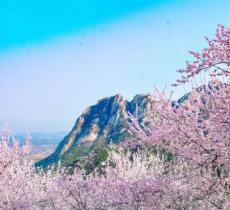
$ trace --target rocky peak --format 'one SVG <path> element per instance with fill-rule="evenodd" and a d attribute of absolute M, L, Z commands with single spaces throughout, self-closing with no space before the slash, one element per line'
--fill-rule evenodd
<path fill-rule="evenodd" d="M 118 143 L 122 140 L 129 135 L 128 129 L 129 125 L 128 118 L 128 113 L 130 113 L 139 119 L 143 118 L 150 111 L 152 107 L 152 102 L 150 94 L 139 94 L 134 97 L 132 101 L 127 101 L 122 95 L 118 94 L 111 97 L 107 97 L 100 100 L 95 105 L 91 106 L 84 110 L 82 114 L 77 120 L 74 126 L 70 132 L 63 140 L 58 146 L 55 152 L 45 159 L 40 161 L 35 165 L 40 166 L 46 166 L 59 160 L 63 161 L 64 164 L 68 164 L 74 161 L 75 159 L 85 155 L 93 148 L 98 145 L 103 144 L 108 144 L 111 142 Z"/>

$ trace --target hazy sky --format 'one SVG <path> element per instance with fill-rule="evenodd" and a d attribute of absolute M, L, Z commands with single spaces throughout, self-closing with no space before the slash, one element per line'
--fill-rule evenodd
<path fill-rule="evenodd" d="M 221 23 L 230 27 L 230 0 L 163 0 L 159 1 L 149 0 L 59 0 L 0 0 L 0 119 L 1 126 L 7 123 L 15 132 L 22 131 L 43 131 L 50 132 L 71 129 L 76 119 L 87 106 L 95 104 L 98 99 L 120 93 L 130 100 L 136 93 L 151 92 L 154 85 L 162 87 L 165 83 L 169 84 L 177 79 L 176 69 L 183 67 L 188 55 L 187 50 L 192 49 L 198 50 L 206 46 L 204 39 L 205 34 L 211 37 L 215 34 L 216 24 Z M 175 98 L 179 97 L 184 91 L 175 89 Z"/>

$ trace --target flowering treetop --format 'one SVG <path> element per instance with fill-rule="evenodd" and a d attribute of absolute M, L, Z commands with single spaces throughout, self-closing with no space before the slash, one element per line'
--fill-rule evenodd
<path fill-rule="evenodd" d="M 210 40 L 206 36 L 206 39 L 208 43 L 208 47 L 203 49 L 201 53 L 192 51 L 188 52 L 194 57 L 194 61 L 190 62 L 186 61 L 186 67 L 187 68 L 178 70 L 179 73 L 181 73 L 181 79 L 177 80 L 177 84 L 174 85 L 182 84 L 187 83 L 190 78 L 194 78 L 194 76 L 202 72 L 208 72 L 211 77 L 228 76 L 230 75 L 230 29 L 225 27 L 221 25 L 218 25 L 215 38 Z"/>

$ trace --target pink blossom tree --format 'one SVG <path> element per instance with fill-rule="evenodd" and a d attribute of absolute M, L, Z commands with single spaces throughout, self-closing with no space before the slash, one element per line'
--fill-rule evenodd
<path fill-rule="evenodd" d="M 104 174 L 99 174 L 95 171 L 94 173 L 86 175 L 83 171 L 76 170 L 74 174 L 72 175 L 65 174 L 60 177 L 59 182 L 60 187 L 56 193 L 57 197 L 59 198 L 58 203 L 64 204 L 63 209 L 106 209 L 158 209 L 157 206 L 160 206 L 159 198 L 161 193 L 161 185 L 158 178 L 162 173 L 164 166 L 160 161 L 160 159 L 149 154 L 148 157 L 144 154 L 137 154 L 133 155 L 129 152 L 125 154 L 120 151 L 118 152 L 111 152 L 108 160 L 104 166 Z M 110 166 L 111 161 L 116 165 Z M 131 162 L 130 158 L 134 159 Z"/>
<path fill-rule="evenodd" d="M 215 39 L 208 41 L 209 47 L 204 49 L 202 53 L 190 52 L 195 58 L 195 61 L 187 62 L 187 68 L 179 71 L 182 75 L 181 80 L 178 80 L 178 84 L 184 84 L 196 78 L 196 75 L 205 72 L 211 80 L 207 84 L 193 88 L 186 99 L 176 106 L 172 106 L 171 99 L 166 97 L 165 93 L 157 94 L 154 98 L 155 106 L 151 116 L 146 119 L 144 123 L 149 125 L 148 129 L 144 129 L 133 119 L 133 124 L 138 138 L 144 143 L 149 143 L 159 148 L 163 148 L 170 152 L 174 157 L 169 166 L 170 170 L 166 173 L 165 179 L 167 179 L 169 184 L 165 189 L 165 195 L 168 201 L 172 200 L 171 209 L 230 209 L 230 174 L 230 142 L 230 89 L 229 78 L 230 74 L 229 70 L 230 60 L 230 29 L 227 29 L 222 26 L 218 26 Z"/>
<path fill-rule="evenodd" d="M 26 145 L 20 146 L 18 141 L 14 138 L 12 143 L 10 143 L 10 136 L 7 128 L 3 132 L 2 136 L 0 140 L 0 209 L 42 209 L 42 207 L 53 207 L 52 196 L 50 193 L 55 187 L 55 179 L 53 175 L 48 173 L 43 173 L 41 170 L 39 174 L 36 170 L 32 162 L 27 159 L 27 156 L 30 150 L 30 136 L 27 136 L 25 144 Z"/>

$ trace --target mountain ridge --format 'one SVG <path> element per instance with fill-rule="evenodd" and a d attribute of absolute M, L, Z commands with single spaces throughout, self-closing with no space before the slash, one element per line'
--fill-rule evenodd
<path fill-rule="evenodd" d="M 130 135 L 128 127 L 129 127 L 129 113 L 135 116 L 140 121 L 149 113 L 152 107 L 152 99 L 150 94 L 139 94 L 135 95 L 131 101 L 126 100 L 122 95 L 116 93 L 116 95 L 98 100 L 96 104 L 88 107 L 84 110 L 81 116 L 77 119 L 75 124 L 72 129 L 64 138 L 59 144 L 56 149 L 55 152 L 46 158 L 36 163 L 36 166 L 43 166 L 45 167 L 51 164 L 56 163 L 60 160 L 64 165 L 70 164 L 80 157 L 84 157 L 86 155 L 94 148 L 99 145 L 106 145 L 112 143 L 118 143 Z"/>

